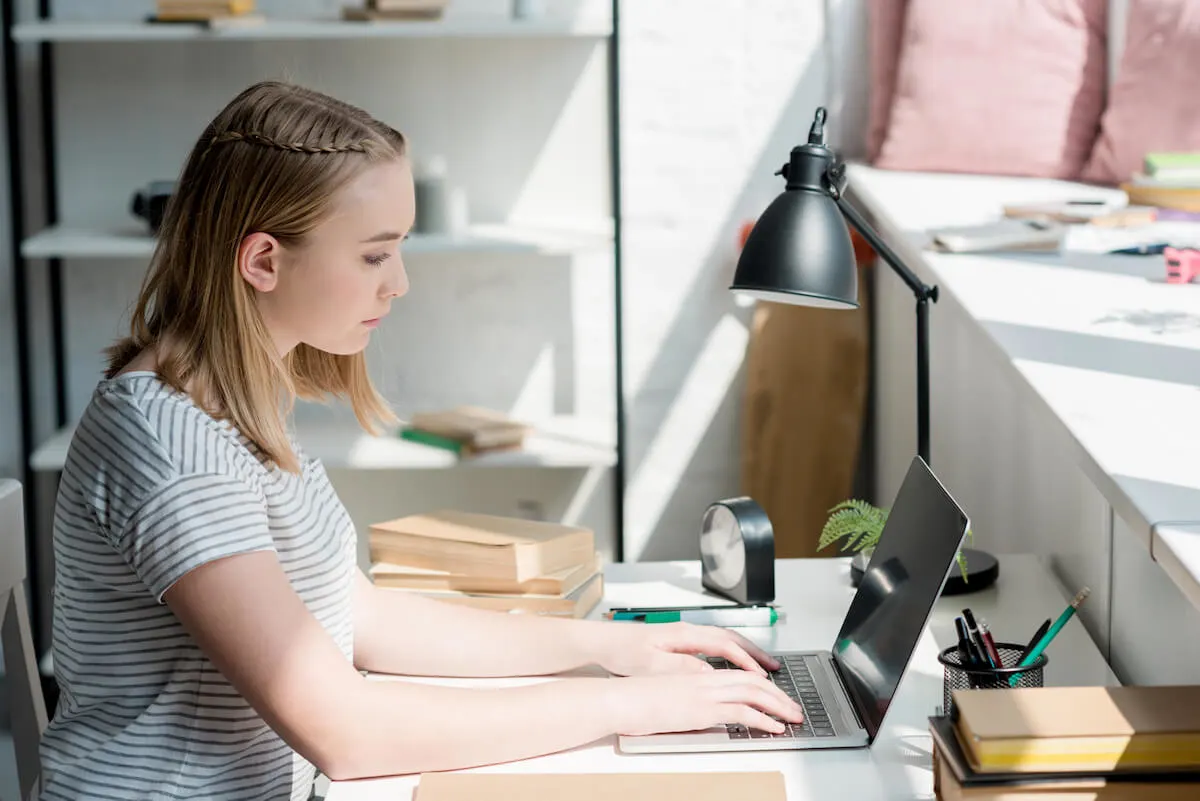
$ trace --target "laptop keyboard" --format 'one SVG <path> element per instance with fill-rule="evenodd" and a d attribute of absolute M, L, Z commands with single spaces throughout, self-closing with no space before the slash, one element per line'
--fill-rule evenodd
<path fill-rule="evenodd" d="M 741 724 L 725 724 L 730 739 L 791 739 L 835 736 L 832 722 L 823 705 L 805 659 L 802 655 L 790 655 L 785 657 L 777 657 L 781 663 L 780 670 L 767 674 L 777 687 L 802 706 L 804 710 L 804 722 L 800 724 L 786 723 L 785 731 L 777 734 L 747 727 Z M 710 657 L 706 660 L 717 669 L 741 669 L 723 658 Z"/>

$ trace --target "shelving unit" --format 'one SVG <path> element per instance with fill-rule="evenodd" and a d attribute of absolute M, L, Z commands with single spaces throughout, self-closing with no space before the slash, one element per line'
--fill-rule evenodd
<path fill-rule="evenodd" d="M 49 631 L 41 631 L 39 605 L 46 603 L 49 588 L 39 585 L 39 552 L 47 537 L 49 492 L 38 490 L 38 476 L 57 473 L 63 467 L 74 426 L 68 409 L 65 328 L 64 273 L 95 261 L 148 259 L 155 242 L 143 226 L 78 226 L 60 220 L 54 93 L 62 88 L 55 71 L 55 55 L 62 47 L 134 46 L 138 44 L 224 42 L 228 45 L 298 41 L 460 39 L 593 41 L 607 46 L 606 93 L 612 217 L 603 223 L 474 224 L 459 235 L 411 234 L 404 253 L 486 256 L 565 256 L 600 251 L 613 253 L 616 416 L 613 424 L 570 417 L 528 421 L 536 428 L 524 449 L 460 460 L 446 451 L 402 440 L 393 434 L 368 436 L 352 423 L 297 421 L 297 435 L 306 451 L 332 469 L 387 471 L 530 468 L 613 471 L 613 536 L 618 561 L 622 558 L 624 420 L 621 369 L 620 212 L 617 59 L 618 0 L 603 15 L 518 21 L 501 15 L 448 13 L 443 20 L 414 22 L 351 22 L 338 19 L 269 19 L 261 24 L 210 28 L 199 25 L 150 23 L 139 21 L 71 21 L 52 18 L 50 0 L 37 0 L 38 19 L 17 21 L 13 3 L 2 4 L 5 42 L 5 88 L 10 158 L 12 254 L 23 424 L 22 445 L 34 626 L 38 649 L 47 648 Z M 49 318 L 54 434 L 40 442 L 33 436 L 35 361 L 32 326 L 40 322 L 31 301 L 31 270 L 46 270 L 46 296 Z M 56 144 L 44 147 L 40 197 L 43 208 L 27 209 L 28 175 L 21 120 L 31 113 L 22 76 L 29 79 L 36 72 L 37 108 L 45 141 Z"/>
<path fill-rule="evenodd" d="M 506 468 L 511 467 L 583 469 L 613 467 L 616 462 L 616 452 L 610 436 L 603 426 L 592 423 L 590 431 L 580 431 L 587 422 L 573 417 L 541 422 L 521 450 L 503 451 L 462 459 L 445 450 L 401 439 L 392 432 L 371 436 L 352 423 L 328 422 L 303 422 L 297 424 L 297 438 L 307 454 L 320 460 L 328 469 L 367 470 L 410 470 L 464 468 Z M 31 466 L 37 471 L 57 471 L 64 465 L 74 428 L 69 425 L 41 444 L 31 456 Z"/>
<path fill-rule="evenodd" d="M 562 255 L 611 247 L 614 239 L 611 231 L 588 231 L 507 225 L 481 225 L 472 226 L 460 235 L 411 234 L 404 246 L 405 254 L 450 253 L 508 253 L 534 255 Z M 21 247 L 22 257 L 30 259 L 67 258 L 99 259 L 110 258 L 147 258 L 152 255 L 155 239 L 144 230 L 134 227 L 106 230 L 51 226 L 23 240 Z"/>
<path fill-rule="evenodd" d="M 503 17 L 485 19 L 455 18 L 433 21 L 395 22 L 390 21 L 370 22 L 346 21 L 337 19 L 319 20 L 270 19 L 258 24 L 210 28 L 200 25 L 170 23 L 42 20 L 17 24 L 12 31 L 12 38 L 18 42 L 136 42 L 218 40 L 241 41 L 356 39 L 375 38 L 500 38 L 577 37 L 603 39 L 612 35 L 612 24 L 606 19 L 558 20 L 514 20 Z"/>

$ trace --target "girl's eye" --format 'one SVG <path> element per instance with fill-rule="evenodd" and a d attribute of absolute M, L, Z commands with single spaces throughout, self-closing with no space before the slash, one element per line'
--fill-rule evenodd
<path fill-rule="evenodd" d="M 364 257 L 367 263 L 373 266 L 379 266 L 392 255 L 389 253 L 383 253 L 379 254 L 369 255 Z"/>

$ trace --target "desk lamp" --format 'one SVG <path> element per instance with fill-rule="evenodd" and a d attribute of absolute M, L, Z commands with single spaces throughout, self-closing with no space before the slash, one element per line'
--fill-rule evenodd
<path fill-rule="evenodd" d="M 818 108 L 806 144 L 792 148 L 789 162 L 775 174 L 784 176 L 786 187 L 752 227 L 743 247 L 730 290 L 747 296 L 778 303 L 838 309 L 857 309 L 857 265 L 846 219 L 908 286 L 916 298 L 917 394 L 917 435 L 919 455 L 929 464 L 929 303 L 937 301 L 938 287 L 924 284 L 845 198 L 845 165 L 824 142 L 825 108 Z M 959 570 L 952 570 L 944 594 L 971 592 L 988 587 L 998 575 L 998 562 L 988 553 L 964 548 L 968 579 L 965 583 Z"/>

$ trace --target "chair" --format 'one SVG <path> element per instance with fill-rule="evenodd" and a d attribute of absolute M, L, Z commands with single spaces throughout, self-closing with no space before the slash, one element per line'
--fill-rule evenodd
<path fill-rule="evenodd" d="M 22 488 L 20 482 L 0 478 L 0 643 L 3 649 L 6 687 L 11 714 L 17 771 L 22 801 L 30 801 L 37 797 L 40 783 L 40 740 L 48 721 L 32 640 L 25 585 L 26 559 Z"/>

